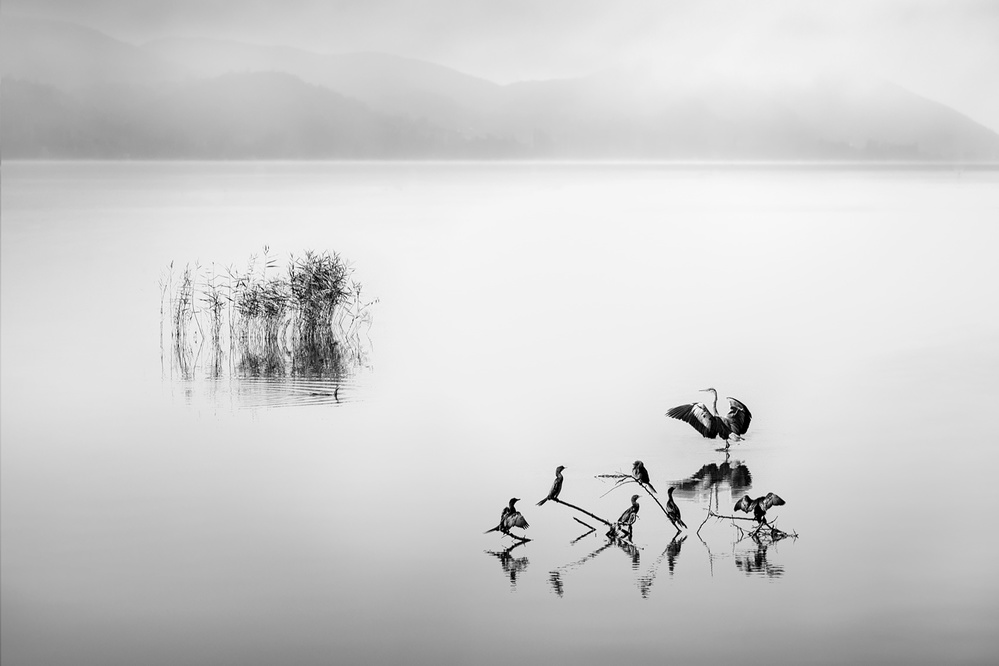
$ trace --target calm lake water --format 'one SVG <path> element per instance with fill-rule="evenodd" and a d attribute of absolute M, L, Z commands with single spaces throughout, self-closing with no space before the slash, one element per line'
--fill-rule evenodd
<path fill-rule="evenodd" d="M 2 169 L 2 447 L 0 521 L 3 664 L 159 664 L 608 663 L 996 663 L 999 659 L 999 533 L 992 524 L 999 365 L 999 170 L 629 165 L 4 163 Z M 373 305 L 368 354 L 332 402 L 311 384 L 178 378 L 160 352 L 160 279 L 171 262 L 242 266 L 266 244 L 276 255 L 330 249 L 350 259 Z M 586 532 L 564 505 L 534 506 L 548 491 L 556 464 L 566 465 L 563 499 L 611 519 L 627 508 L 634 486 L 617 489 L 596 475 L 627 471 L 643 459 L 658 490 L 685 481 L 676 498 L 690 530 L 676 542 L 667 519 L 644 494 L 632 551 Z M 668 407 L 704 398 L 707 385 L 744 401 L 755 414 L 746 442 L 733 446 L 727 479 L 704 477 L 727 458 L 685 424 L 665 417 Z M 799 537 L 764 546 L 742 538 L 730 521 L 704 520 L 709 503 L 727 514 L 738 497 L 772 491 L 788 502 L 768 514 Z M 532 541 L 505 553 L 513 540 L 488 530 L 511 495 L 520 498 Z"/>

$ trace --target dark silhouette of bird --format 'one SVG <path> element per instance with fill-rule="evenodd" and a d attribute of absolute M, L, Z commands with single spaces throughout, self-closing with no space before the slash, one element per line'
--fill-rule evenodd
<path fill-rule="evenodd" d="M 559 465 L 555 471 L 555 478 L 547 497 L 538 502 L 537 501 L 537 506 L 541 506 L 549 500 L 557 500 L 562 488 L 563 482 L 562 472 L 566 467 Z"/>
<path fill-rule="evenodd" d="M 509 533 L 510 529 L 514 527 L 525 529 L 530 526 L 520 511 L 516 510 L 514 505 L 520 498 L 511 498 L 509 505 L 510 511 L 503 520 L 504 532 Z"/>
<path fill-rule="evenodd" d="M 507 530 L 505 526 L 507 518 L 514 511 L 513 507 L 518 498 L 511 498 L 508 505 L 503 508 L 500 520 L 497 526 L 485 532 L 488 533 L 495 531 L 499 531 L 506 532 Z"/>
<path fill-rule="evenodd" d="M 729 396 L 730 408 L 727 416 L 720 416 L 717 409 L 718 395 L 714 387 L 701 390 L 713 393 L 714 399 L 711 410 L 702 403 L 696 403 L 677 406 L 668 410 L 667 416 L 685 421 L 695 428 L 705 438 L 713 439 L 719 437 L 725 441 L 724 450 L 728 450 L 730 443 L 730 438 L 738 442 L 742 440 L 751 422 L 752 415 L 744 403 Z"/>
<path fill-rule="evenodd" d="M 639 502 L 638 504 L 639 495 L 633 495 L 631 499 L 631 504 L 621 515 L 618 521 L 618 525 L 631 527 L 636 522 L 639 509 Z"/>
<path fill-rule="evenodd" d="M 668 545 L 665 552 L 667 557 L 668 569 L 671 575 L 674 573 L 675 565 L 680 552 L 683 541 L 688 537 L 684 535 L 679 538 L 678 541 L 676 535 Z"/>
<path fill-rule="evenodd" d="M 773 506 L 781 506 L 787 504 L 782 498 L 772 492 L 752 500 L 747 494 L 735 504 L 734 510 L 749 513 L 753 513 L 756 521 L 760 523 L 766 523 L 765 514 L 767 510 Z"/>
<path fill-rule="evenodd" d="M 632 471 L 632 475 L 640 484 L 647 485 L 652 492 L 656 492 L 655 488 L 651 485 L 649 474 L 642 461 L 637 459 L 634 463 Z"/>
<path fill-rule="evenodd" d="M 673 522 L 675 526 L 687 529 L 687 527 L 681 518 L 680 510 L 673 499 L 673 492 L 676 488 L 671 486 L 668 490 L 668 499 L 665 507 L 667 516 Z"/>

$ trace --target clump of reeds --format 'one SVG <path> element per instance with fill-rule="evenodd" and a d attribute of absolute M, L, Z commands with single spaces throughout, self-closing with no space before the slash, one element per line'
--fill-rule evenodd
<path fill-rule="evenodd" d="M 252 255 L 244 272 L 227 266 L 223 273 L 202 270 L 199 264 L 185 266 L 175 289 L 173 282 L 173 263 L 161 284 L 161 300 L 171 299 L 167 309 L 161 301 L 161 318 L 164 311 L 171 312 L 170 328 L 175 360 L 184 375 L 188 376 L 207 342 L 207 359 L 215 377 L 220 373 L 227 339 L 230 368 L 241 374 L 287 374 L 317 376 L 341 376 L 352 367 L 364 363 L 365 349 L 361 333 L 370 323 L 369 307 L 376 301 L 364 302 L 360 283 L 353 279 L 353 268 L 338 253 L 306 251 L 298 258 L 290 256 L 286 271 L 280 271 L 278 262 L 265 245 L 262 256 Z M 208 323 L 207 340 L 202 328 L 201 319 Z M 198 349 L 193 360 L 189 358 L 195 345 Z"/>

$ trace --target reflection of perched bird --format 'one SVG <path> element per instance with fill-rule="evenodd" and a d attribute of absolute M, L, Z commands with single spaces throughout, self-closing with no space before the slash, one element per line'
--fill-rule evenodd
<path fill-rule="evenodd" d="M 640 483 L 648 486 L 652 492 L 656 492 L 655 488 L 652 486 L 648 472 L 641 460 L 636 460 L 633 467 L 632 476 Z"/>
<path fill-rule="evenodd" d="M 517 501 L 519 501 L 519 498 L 513 498 L 510 500 L 509 507 L 510 511 L 502 521 L 504 527 L 503 531 L 508 533 L 511 528 L 516 527 L 524 529 L 528 528 L 529 524 L 524 517 L 514 506 Z"/>
<path fill-rule="evenodd" d="M 619 525 L 630 526 L 636 522 L 639 509 L 639 502 L 638 504 L 639 495 L 633 495 L 631 499 L 631 504 L 621 515 L 618 521 L 617 521 Z"/>
<path fill-rule="evenodd" d="M 757 522 L 766 524 L 765 513 L 772 506 L 780 506 L 786 503 L 782 498 L 772 492 L 755 499 L 751 499 L 747 494 L 733 507 L 735 511 L 743 511 L 747 513 L 752 512 Z"/>
<path fill-rule="evenodd" d="M 703 403 L 697 403 L 682 405 L 672 408 L 667 412 L 667 416 L 685 421 L 691 425 L 706 438 L 713 439 L 718 437 L 726 441 L 725 449 L 729 448 L 731 438 L 737 441 L 741 441 L 750 424 L 752 416 L 746 405 L 734 398 L 728 397 L 730 404 L 730 409 L 726 417 L 719 416 L 717 408 L 718 396 L 717 391 L 713 388 L 701 390 L 714 393 L 713 410 L 709 410 Z"/>
<path fill-rule="evenodd" d="M 673 500 L 673 496 L 674 487 L 670 487 L 668 490 L 668 500 L 665 507 L 667 515 L 676 526 L 687 529 L 687 527 L 681 518 L 680 510 Z"/>
<path fill-rule="evenodd" d="M 667 557 L 668 568 L 671 575 L 673 574 L 676 562 L 680 552 L 683 541 L 687 538 L 687 535 L 682 535 L 678 541 L 675 536 L 668 545 L 665 553 Z"/>
<path fill-rule="evenodd" d="M 512 498 L 507 506 L 502 511 L 500 520 L 497 526 L 485 532 L 486 533 L 497 531 L 501 531 L 506 532 L 507 530 L 505 524 L 508 517 L 513 511 L 514 503 L 519 500 L 516 498 Z"/>
<path fill-rule="evenodd" d="M 555 471 L 555 479 L 549 492 L 548 496 L 537 503 L 538 506 L 542 506 L 547 500 L 557 500 L 562 488 L 563 482 L 562 472 L 566 467 L 559 465 Z"/>

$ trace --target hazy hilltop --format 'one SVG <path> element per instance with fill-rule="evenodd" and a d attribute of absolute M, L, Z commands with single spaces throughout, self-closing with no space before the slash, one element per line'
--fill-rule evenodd
<path fill-rule="evenodd" d="M 379 53 L 321 54 L 284 46 L 258 46 L 211 39 L 171 39 L 135 46 L 75 24 L 3 16 L 0 37 L 3 83 L 0 92 L 0 146 L 5 157 L 142 158 L 380 158 L 771 159 L 818 160 L 888 159 L 985 161 L 999 159 L 999 135 L 959 113 L 888 82 L 841 76 L 816 76 L 789 81 L 748 81 L 673 62 L 603 72 L 580 78 L 500 85 L 431 63 Z"/>

